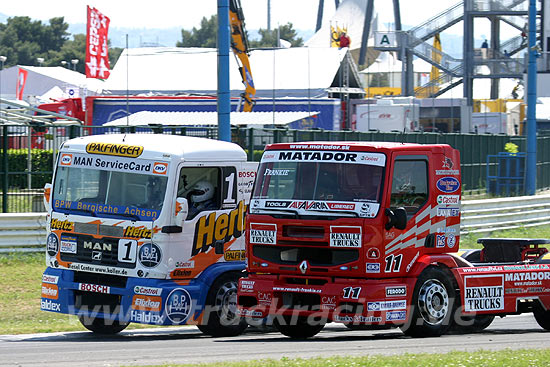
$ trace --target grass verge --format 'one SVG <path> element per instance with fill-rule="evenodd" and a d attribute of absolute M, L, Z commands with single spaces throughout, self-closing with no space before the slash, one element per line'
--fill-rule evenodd
<path fill-rule="evenodd" d="M 291 359 L 284 357 L 279 360 L 260 360 L 233 362 L 220 362 L 204 364 L 169 364 L 157 365 L 157 367 L 186 367 L 190 366 L 211 367 L 329 367 L 401 367 L 405 366 L 412 367 L 438 366 L 457 367 L 495 367 L 512 366 L 517 367 L 550 366 L 550 349 L 537 350 L 533 349 L 511 350 L 507 349 L 500 351 L 490 351 L 482 350 L 474 352 L 453 352 L 441 354 L 406 354 L 391 356 L 332 357 L 326 358 L 300 359 Z"/>

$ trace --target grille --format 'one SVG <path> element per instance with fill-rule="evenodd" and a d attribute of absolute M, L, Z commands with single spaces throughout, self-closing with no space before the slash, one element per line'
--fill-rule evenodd
<path fill-rule="evenodd" d="M 277 246 L 279 247 L 258 245 L 253 247 L 253 255 L 259 258 L 273 263 L 285 265 L 297 265 L 306 259 L 311 266 L 335 266 L 359 260 L 359 251 L 356 249 L 346 249 L 306 247 Z"/>
<path fill-rule="evenodd" d="M 121 295 L 105 294 L 98 293 L 79 291 L 75 291 L 75 308 L 79 310 L 86 310 L 98 312 L 102 312 L 110 314 L 120 313 Z"/>

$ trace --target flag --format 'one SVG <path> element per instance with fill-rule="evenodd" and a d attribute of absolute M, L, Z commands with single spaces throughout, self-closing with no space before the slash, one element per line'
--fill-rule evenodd
<path fill-rule="evenodd" d="M 86 77 L 91 78 L 108 79 L 110 73 L 110 69 L 108 55 L 108 29 L 110 20 L 96 9 L 88 6 L 87 9 L 87 26 L 86 49 L 86 61 L 85 63 Z"/>
<path fill-rule="evenodd" d="M 20 68 L 18 68 L 18 75 L 16 89 L 16 99 L 19 100 L 23 100 L 23 94 L 28 74 L 27 70 Z"/>

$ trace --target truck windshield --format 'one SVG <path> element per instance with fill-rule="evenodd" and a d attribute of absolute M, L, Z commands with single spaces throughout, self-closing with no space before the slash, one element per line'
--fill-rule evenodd
<path fill-rule="evenodd" d="M 151 174 L 140 174 L 132 172 L 124 172 L 77 167 L 65 167 L 60 165 L 57 170 L 53 190 L 53 210 L 59 212 L 102 217 L 128 218 L 132 220 L 155 220 L 159 216 L 164 198 L 167 184 L 167 177 L 161 177 Z"/>
<path fill-rule="evenodd" d="M 366 202 L 379 202 L 381 195 L 381 183 L 384 167 L 377 165 L 346 163 L 292 162 L 266 162 L 261 164 L 258 173 L 257 180 L 253 195 L 253 199 L 302 200 L 339 201 L 355 202 L 359 201 Z"/>

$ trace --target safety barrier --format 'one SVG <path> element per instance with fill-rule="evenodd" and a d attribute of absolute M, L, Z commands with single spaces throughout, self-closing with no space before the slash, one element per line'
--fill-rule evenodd
<path fill-rule="evenodd" d="M 537 226 L 550 224 L 550 194 L 543 195 L 463 201 L 461 211 L 461 233 L 487 233 L 516 228 Z M 0 252 L 33 252 L 44 251 L 46 243 L 46 213 L 9 213 L 0 215 Z"/>

